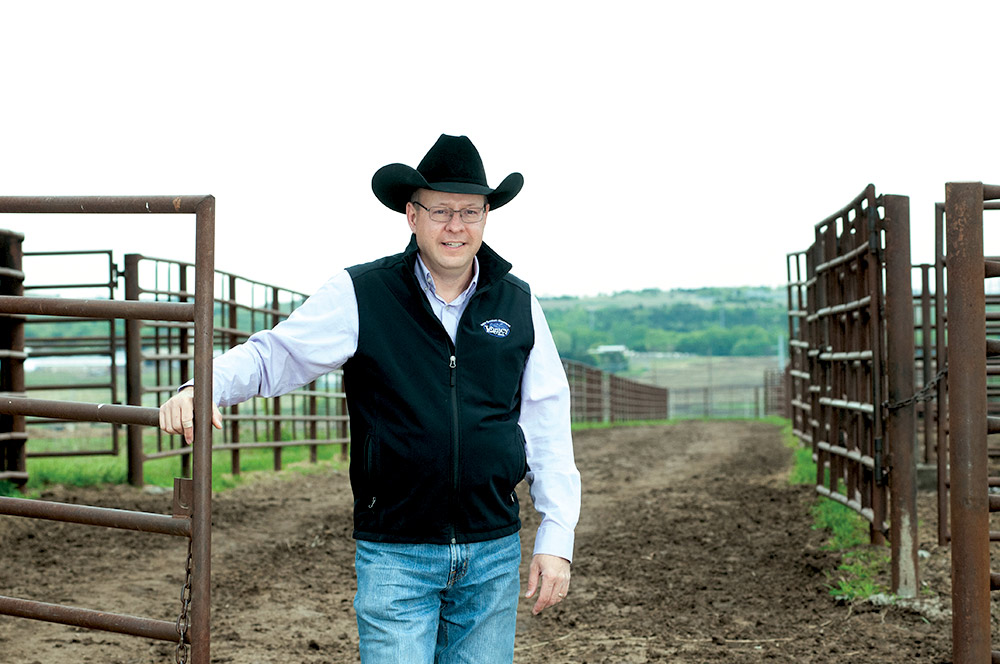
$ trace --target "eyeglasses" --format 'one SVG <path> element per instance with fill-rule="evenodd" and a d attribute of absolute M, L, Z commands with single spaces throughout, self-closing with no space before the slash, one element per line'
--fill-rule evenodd
<path fill-rule="evenodd" d="M 432 221 L 440 223 L 446 223 L 450 222 L 454 215 L 458 214 L 462 222 L 469 224 L 478 222 L 482 220 L 485 214 L 485 207 L 472 207 L 456 210 L 443 206 L 427 207 L 417 201 L 414 200 L 410 202 L 419 206 L 427 211 L 429 216 Z"/>

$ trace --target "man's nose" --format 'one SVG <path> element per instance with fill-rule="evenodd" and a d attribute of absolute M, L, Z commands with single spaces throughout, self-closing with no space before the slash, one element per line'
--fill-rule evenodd
<path fill-rule="evenodd" d="M 464 223 L 461 219 L 461 211 L 451 211 L 451 216 L 445 227 L 450 231 L 457 232 L 464 227 Z"/>

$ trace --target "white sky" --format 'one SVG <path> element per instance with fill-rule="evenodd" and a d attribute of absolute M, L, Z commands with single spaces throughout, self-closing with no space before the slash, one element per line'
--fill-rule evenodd
<path fill-rule="evenodd" d="M 814 226 L 873 182 L 878 192 L 910 196 L 914 262 L 933 260 L 933 202 L 943 200 L 946 181 L 977 180 L 1000 184 L 1000 121 L 995 80 L 1000 2 L 585 2 L 208 2 L 8 2 L 0 6 L 0 195 L 150 195 L 213 194 L 217 199 L 217 269 L 310 293 L 337 269 L 400 251 L 409 237 L 404 217 L 385 209 L 370 192 L 371 175 L 391 161 L 415 166 L 440 133 L 467 134 L 480 149 L 492 187 L 513 170 L 525 174 L 526 186 L 515 200 L 489 217 L 485 238 L 540 295 L 585 295 L 633 289 L 784 284 L 786 253 L 809 247 Z M 26 233 L 25 250 L 106 249 L 184 260 L 193 258 L 193 217 L 98 217 L 0 217 L 0 226 Z"/>

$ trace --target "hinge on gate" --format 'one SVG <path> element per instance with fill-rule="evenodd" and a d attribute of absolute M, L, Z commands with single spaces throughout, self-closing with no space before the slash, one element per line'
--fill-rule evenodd
<path fill-rule="evenodd" d="M 189 478 L 178 478 L 174 477 L 173 503 L 172 514 L 174 518 L 190 518 L 193 511 L 192 507 L 193 503 L 193 480 Z"/>
<path fill-rule="evenodd" d="M 881 437 L 874 438 L 874 451 L 873 458 L 874 466 L 873 470 L 875 482 L 877 486 L 886 486 L 888 483 L 888 476 L 891 469 L 884 465 L 883 460 L 884 445 Z"/>

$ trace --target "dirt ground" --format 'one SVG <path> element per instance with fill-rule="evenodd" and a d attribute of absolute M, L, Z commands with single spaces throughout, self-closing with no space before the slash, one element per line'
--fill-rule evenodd
<path fill-rule="evenodd" d="M 682 662 L 850 662 L 854 663 L 951 662 L 949 551 L 936 545 L 933 494 L 920 494 L 921 523 L 923 600 L 915 608 L 839 602 L 828 594 L 840 557 L 823 549 L 825 534 L 812 530 L 809 508 L 816 498 L 810 487 L 789 487 L 786 478 L 790 455 L 775 427 L 765 422 L 689 422 L 668 426 L 586 431 L 576 434 L 577 461 L 583 477 L 584 499 L 570 594 L 563 603 L 533 618 L 528 599 L 520 607 L 516 661 L 523 664 Z M 292 663 L 340 664 L 358 661 L 353 609 L 353 542 L 350 537 L 350 492 L 345 472 L 270 475 L 219 495 L 214 502 L 212 662 L 239 664 Z M 186 545 L 172 537 L 0 517 L 0 594 L 168 620 L 177 618 Z M 0 662 L 148 664 L 174 661 L 171 644 L 0 615 Z M 54 489 L 46 499 L 169 513 L 170 496 L 123 487 L 101 489 Z M 523 508 L 525 562 L 538 522 L 531 507 Z M 521 505 L 531 505 L 525 490 Z"/>

